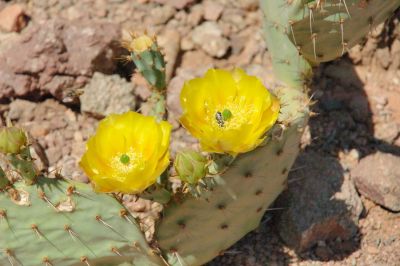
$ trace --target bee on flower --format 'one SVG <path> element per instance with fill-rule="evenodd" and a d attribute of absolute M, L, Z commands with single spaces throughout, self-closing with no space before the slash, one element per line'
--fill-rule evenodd
<path fill-rule="evenodd" d="M 80 162 L 80 165 L 88 176 L 97 192 L 105 192 L 140 193 L 156 182 L 157 178 L 165 171 L 169 164 L 169 149 L 171 126 L 167 121 L 157 122 L 154 117 L 145 116 L 131 111 L 123 114 L 114 114 L 107 117 L 100 122 L 95 135 L 90 138 L 87 143 L 87 149 Z"/>
<path fill-rule="evenodd" d="M 210 69 L 203 77 L 194 79 L 187 82 L 183 87 L 180 98 L 183 114 L 180 120 L 183 126 L 195 137 L 199 139 L 201 146 L 204 151 L 216 153 L 226 153 L 234 156 L 240 153 L 244 153 L 254 149 L 263 142 L 266 136 L 266 132 L 274 125 L 278 117 L 280 106 L 278 99 L 267 90 L 259 79 L 253 76 L 249 76 L 242 69 L 236 69 L 229 71 L 214 69 Z"/>

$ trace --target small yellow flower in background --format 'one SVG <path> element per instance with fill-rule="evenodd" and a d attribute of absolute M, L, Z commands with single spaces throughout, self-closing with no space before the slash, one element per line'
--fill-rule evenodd
<path fill-rule="evenodd" d="M 227 153 L 231 155 L 235 155 L 253 150 L 265 140 L 265 133 L 273 126 L 277 119 L 280 107 L 278 99 L 269 92 L 258 78 L 247 75 L 242 69 L 237 69 L 230 71 L 211 69 L 201 78 L 196 78 L 186 83 L 183 88 L 180 98 L 183 111 L 183 114 L 180 120 L 184 127 L 195 137 L 199 139 L 201 146 L 204 151 L 217 153 Z"/>
<path fill-rule="evenodd" d="M 145 116 L 134 112 L 128 112 L 123 114 L 114 114 L 107 117 L 100 122 L 95 135 L 90 138 L 87 143 L 87 149 L 80 162 L 81 166 L 92 182 L 96 191 L 102 192 L 140 193 L 153 184 L 166 168 L 169 164 L 169 149 L 171 126 L 168 122 L 163 121 L 159 123 L 152 117 Z"/>

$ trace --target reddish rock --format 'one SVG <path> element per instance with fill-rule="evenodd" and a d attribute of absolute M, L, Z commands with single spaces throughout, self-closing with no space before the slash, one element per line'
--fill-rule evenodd
<path fill-rule="evenodd" d="M 285 242 L 299 251 L 304 251 L 312 247 L 320 241 L 339 239 L 349 239 L 357 233 L 358 229 L 358 220 L 363 208 L 362 202 L 357 193 L 353 184 L 348 177 L 344 176 L 343 170 L 336 159 L 309 152 L 304 154 L 299 157 L 293 169 L 298 169 L 292 171 L 289 176 L 289 185 L 288 189 L 279 199 L 276 204 L 277 207 L 285 208 L 279 219 L 278 223 L 279 233 Z"/>
<path fill-rule="evenodd" d="M 119 28 L 116 24 L 87 21 L 74 21 L 68 22 L 61 20 L 52 20 L 35 25 L 25 32 L 11 45 L 0 53 L 0 95 L 0 100 L 12 97 L 31 96 L 39 97 L 50 94 L 61 100 L 66 96 L 66 89 L 73 87 L 79 87 L 84 85 L 84 81 L 96 71 L 106 73 L 112 73 L 116 67 L 115 58 L 119 52 L 117 41 L 119 37 Z"/>
<path fill-rule="evenodd" d="M 23 29 L 25 28 L 28 23 L 29 19 L 25 11 L 25 7 L 22 5 L 18 4 L 14 4 L 12 5 L 6 6 L 5 8 L 0 11 L 0 29 L 7 32 L 19 32 Z"/>
<path fill-rule="evenodd" d="M 396 212 L 400 211 L 400 157 L 385 153 L 378 152 L 362 159 L 356 167 L 352 169 L 351 174 L 353 180 L 359 192 L 363 195 L 376 203 L 385 207 L 386 208 Z"/>

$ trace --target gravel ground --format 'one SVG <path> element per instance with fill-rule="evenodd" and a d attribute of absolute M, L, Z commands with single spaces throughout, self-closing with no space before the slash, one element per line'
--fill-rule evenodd
<path fill-rule="evenodd" d="M 168 60 L 167 72 L 171 80 L 168 90 L 169 121 L 174 125 L 172 151 L 198 144 L 175 121 L 181 111 L 178 106 L 179 92 L 184 81 L 201 74 L 210 67 L 229 68 L 239 66 L 262 78 L 268 87 L 273 88 L 274 84 L 270 57 L 260 34 L 261 14 L 258 8 L 258 0 L 200 0 L 115 0 L 109 1 L 73 0 L 0 1 L 0 10 L 18 5 L 0 17 L 0 65 L 0 111 L 3 121 L 7 118 L 25 127 L 44 149 L 51 171 L 60 170 L 66 177 L 88 181 L 76 164 L 84 150 L 84 143 L 93 132 L 100 118 L 110 112 L 128 109 L 146 109 L 144 102 L 150 95 L 142 79 L 136 75 L 131 76 L 132 66 L 115 59 L 125 55 L 116 41 L 129 31 L 147 31 L 157 34 Z M 400 11 L 389 22 L 374 29 L 366 40 L 340 59 L 317 67 L 310 94 L 316 102 L 311 109 L 316 114 L 310 120 L 302 141 L 302 158 L 312 153 L 331 161 L 326 170 L 333 170 L 333 164 L 340 166 L 340 182 L 353 187 L 354 170 L 365 160 L 378 152 L 395 154 L 394 161 L 400 159 Z M 259 228 L 245 237 L 208 265 L 400 265 L 400 213 L 396 209 L 400 201 L 400 193 L 395 178 L 381 179 L 382 190 L 377 189 L 365 194 L 357 182 L 352 197 L 361 198 L 362 212 L 354 217 L 355 232 L 345 239 L 340 233 L 319 238 L 310 248 L 300 251 L 284 241 L 285 213 L 293 207 L 285 199 L 292 191 L 291 185 L 271 210 L 267 212 Z M 151 209 L 152 203 L 131 206 L 139 217 L 156 216 Z M 364 166 L 366 171 L 380 167 L 385 170 L 385 160 L 376 160 Z M 78 98 L 80 88 L 93 92 L 93 97 Z M 319 216 L 318 210 L 311 207 L 304 211 L 304 216 Z M 295 167 L 290 174 L 290 180 L 298 181 L 298 172 Z M 336 186 L 331 193 L 342 193 L 343 186 Z M 124 99 L 132 99 L 123 106 L 118 104 Z M 96 88 L 104 93 L 96 96 Z M 298 167 L 313 167 L 312 163 Z M 117 92 L 115 88 L 129 88 Z M 389 168 L 387 176 L 394 175 Z M 305 187 L 306 193 L 313 191 Z"/>

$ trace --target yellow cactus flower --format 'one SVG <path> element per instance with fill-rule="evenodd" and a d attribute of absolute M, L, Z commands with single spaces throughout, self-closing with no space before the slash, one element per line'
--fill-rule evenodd
<path fill-rule="evenodd" d="M 107 117 L 100 122 L 95 135 L 88 140 L 86 147 L 86 151 L 81 160 L 80 165 L 93 183 L 94 187 L 97 192 L 109 192 L 140 193 L 153 184 L 166 168 L 169 164 L 169 146 L 171 129 L 171 125 L 167 122 L 163 121 L 159 123 L 152 117 L 145 116 L 131 111 L 123 114 L 113 114 Z"/>
<path fill-rule="evenodd" d="M 182 90 L 180 98 L 183 111 L 183 114 L 180 120 L 184 127 L 195 137 L 199 139 L 202 149 L 208 152 L 221 153 L 227 153 L 231 155 L 235 155 L 253 150 L 265 140 L 265 133 L 273 126 L 277 119 L 280 107 L 278 99 L 267 90 L 259 79 L 253 76 L 249 76 L 242 69 L 237 69 L 230 71 L 211 69 L 201 78 L 196 78 L 186 83 Z"/>

